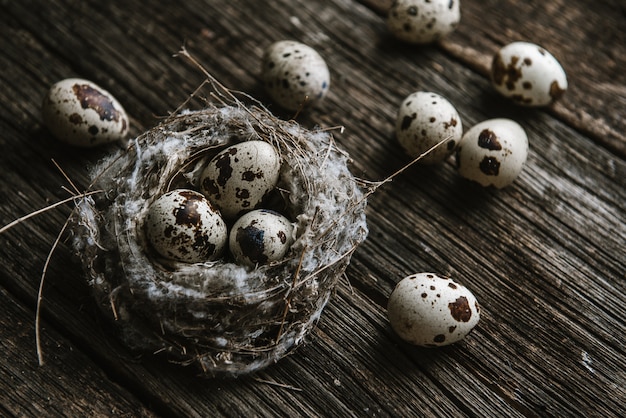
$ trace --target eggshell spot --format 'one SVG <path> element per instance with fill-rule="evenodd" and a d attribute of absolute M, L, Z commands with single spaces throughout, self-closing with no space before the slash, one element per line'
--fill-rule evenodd
<path fill-rule="evenodd" d="M 250 266 L 261 265 L 282 259 L 285 255 L 293 242 L 293 225 L 285 216 L 273 211 L 261 209 L 246 213 L 232 226 L 229 242 L 229 247 L 232 255 L 238 263 Z"/>
<path fill-rule="evenodd" d="M 480 318 L 480 308 L 473 294 L 465 287 L 448 278 L 442 277 L 433 273 L 417 273 L 402 279 L 397 285 L 389 298 L 387 312 L 391 327 L 403 340 L 415 345 L 429 347 L 449 345 L 463 339 L 476 326 Z"/>
<path fill-rule="evenodd" d="M 438 146 L 426 155 L 420 162 L 430 164 L 442 162 L 454 152 L 463 135 L 463 129 L 460 116 L 452 104 L 445 98 L 437 94 L 429 92 L 415 92 L 405 98 L 399 109 L 396 121 L 396 138 L 409 156 L 416 158 L 438 144 Z"/>
<path fill-rule="evenodd" d="M 543 106 L 548 105 L 557 100 L 564 94 L 568 86 L 567 79 L 564 69 L 554 56 L 540 46 L 526 42 L 514 42 L 503 47 L 494 55 L 491 68 L 491 81 L 496 90 L 502 95 L 513 100 L 515 103 L 526 106 Z"/>
<path fill-rule="evenodd" d="M 485 186 L 493 186 L 497 188 L 502 188 L 511 184 L 518 176 L 524 167 L 528 153 L 528 138 L 523 128 L 517 122 L 507 119 L 492 119 L 480 123 L 474 126 L 466 132 L 457 151 L 456 160 L 458 172 L 461 176 Z"/>
<path fill-rule="evenodd" d="M 307 45 L 293 41 L 286 40 L 274 43 L 267 48 L 262 59 L 262 78 L 266 90 L 274 102 L 288 110 L 295 111 L 322 101 L 325 97 L 330 87 L 330 74 L 326 63 L 319 53 Z"/>
<path fill-rule="evenodd" d="M 454 31 L 458 25 L 461 17 L 460 8 L 460 0 L 395 0 L 392 5 L 387 15 L 387 25 L 393 36 L 402 41 L 415 44 L 427 44 L 435 41 Z"/>
<path fill-rule="evenodd" d="M 225 247 L 228 234 L 227 228 L 219 213 L 202 194 L 191 190 L 183 189 L 176 189 L 161 196 L 150 205 L 144 223 L 147 237 L 153 248 L 162 256 L 169 259 L 191 263 L 211 261 L 220 257 Z"/>
<path fill-rule="evenodd" d="M 200 185 L 202 193 L 220 210 L 223 217 L 227 219 L 233 219 L 242 213 L 256 208 L 268 193 L 275 188 L 279 176 L 281 163 L 279 154 L 272 145 L 264 141 L 255 140 L 242 142 L 228 147 L 211 159 L 202 172 L 200 178 Z"/>
<path fill-rule="evenodd" d="M 78 147 L 92 147 L 122 139 L 128 134 L 129 124 L 127 114 L 119 102 L 107 91 L 90 81 L 76 78 L 71 78 L 60 81 L 51 86 L 44 99 L 42 106 L 42 113 L 44 124 L 58 140 Z"/>

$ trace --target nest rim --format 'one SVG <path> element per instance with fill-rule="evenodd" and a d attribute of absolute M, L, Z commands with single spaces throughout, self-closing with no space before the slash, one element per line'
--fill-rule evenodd
<path fill-rule="evenodd" d="M 117 321 L 127 322 L 125 339 L 134 340 L 149 333 L 151 350 L 170 352 L 175 362 L 199 364 L 205 375 L 241 375 L 260 369 L 279 360 L 299 344 L 317 321 L 340 275 L 344 272 L 352 254 L 367 235 L 365 216 L 366 196 L 360 188 L 359 181 L 350 174 L 347 164 L 349 156 L 337 146 L 329 131 L 307 131 L 293 121 L 280 121 L 263 108 L 226 105 L 209 107 L 203 110 L 180 112 L 136 138 L 125 152 L 139 158 L 142 142 L 150 143 L 151 137 L 160 135 L 178 142 L 183 136 L 213 129 L 199 122 L 208 114 L 227 124 L 226 112 L 232 112 L 251 125 L 230 127 L 240 135 L 227 135 L 228 140 L 265 140 L 276 147 L 287 170 L 300 172 L 300 186 L 306 190 L 305 196 L 294 197 L 293 183 L 282 190 L 289 192 L 286 197 L 293 212 L 288 215 L 296 224 L 296 238 L 287 255 L 281 260 L 250 270 L 233 264 L 227 268 L 236 274 L 260 280 L 269 277 L 271 286 L 261 290 L 232 293 L 228 302 L 219 293 L 213 300 L 201 292 L 196 294 L 176 280 L 162 295 L 153 292 L 159 284 L 149 283 L 147 288 L 132 286 L 123 281 L 129 277 L 113 279 L 104 277 L 98 270 L 108 266 L 94 266 L 94 261 L 107 256 L 106 243 L 100 242 L 104 216 L 99 205 L 107 199 L 114 199 L 122 186 L 120 182 L 105 190 L 103 198 L 87 197 L 80 201 L 74 223 L 75 244 L 104 312 Z M 133 329 L 138 304 L 166 305 L 174 309 L 184 303 L 193 308 L 194 304 L 236 307 L 248 305 L 263 306 L 268 294 L 282 301 L 280 309 L 274 306 L 274 340 L 265 338 L 268 344 L 230 347 L 226 350 L 218 344 L 209 344 L 192 331 L 181 328 L 181 334 L 191 334 L 196 341 L 189 345 L 188 336 L 159 335 L 144 324 Z M 319 217 L 328 214 L 316 207 L 325 192 L 306 173 L 311 167 L 311 152 L 323 166 L 330 160 L 337 159 L 344 177 L 342 185 L 350 190 L 347 196 L 329 198 L 344 205 L 342 218 L 351 213 L 354 236 L 341 239 L 352 241 L 349 246 L 342 245 L 341 251 L 332 246 L 338 220 L 328 222 Z M 187 172 L 171 171 L 175 175 L 157 180 L 163 194 L 182 177 L 193 183 L 193 172 L 207 156 L 229 146 L 229 141 L 217 143 L 208 143 L 186 150 L 183 164 L 177 163 Z M 310 291 L 322 293 L 305 302 L 309 314 L 300 317 L 293 312 L 294 296 L 312 286 L 310 282 L 319 280 L 320 275 L 326 276 L 324 288 L 317 287 Z M 310 240 L 312 233 L 317 243 L 334 251 L 331 264 L 327 260 L 313 270 L 303 259 L 312 250 Z M 175 262 L 152 262 L 171 278 L 171 270 L 181 271 L 198 268 L 216 269 L 225 264 L 221 262 L 182 264 Z M 117 167 L 116 157 L 101 164 L 94 175 L 94 187 L 102 186 L 103 167 Z M 135 177 L 155 175 L 150 170 L 133 166 L 125 181 L 129 183 Z M 136 241 L 145 247 L 143 233 L 135 232 Z M 126 243 L 117 240 L 117 252 L 124 252 Z M 170 329 L 167 322 L 160 318 L 160 328 Z M 132 304 L 126 300 L 129 288 L 133 294 Z M 321 138 L 326 138 L 325 149 L 319 146 Z M 319 137 L 314 147 L 312 140 L 313 136 Z M 135 226 L 137 232 L 141 230 L 139 220 Z M 152 296 L 141 300 L 150 291 Z M 287 175 L 281 170 L 281 180 Z M 153 200 L 159 194 L 151 193 Z M 149 207 L 149 198 L 144 204 Z"/>

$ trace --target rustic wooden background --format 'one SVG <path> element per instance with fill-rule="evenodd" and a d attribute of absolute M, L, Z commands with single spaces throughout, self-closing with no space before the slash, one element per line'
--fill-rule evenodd
<path fill-rule="evenodd" d="M 389 37 L 382 17 L 391 1 L 375 0 L 192 0 L 184 2 L 142 1 L 1 0 L 0 5 L 0 225 L 68 196 L 65 180 L 51 161 L 55 160 L 79 187 L 87 184 L 86 169 L 108 151 L 76 150 L 54 141 L 41 124 L 40 104 L 47 87 L 60 79 L 76 76 L 90 79 L 112 92 L 131 114 L 133 136 L 149 128 L 174 109 L 202 82 L 203 75 L 185 60 L 172 57 L 183 44 L 213 75 L 231 88 L 246 91 L 265 101 L 258 72 L 262 50 L 273 41 L 290 38 L 309 44 L 324 56 L 332 72 L 331 92 L 322 106 L 298 118 L 304 126 L 346 127 L 335 139 L 353 156 L 355 175 L 377 181 L 409 162 L 393 140 L 393 121 L 401 100 L 416 89 L 441 93 L 457 106 L 466 128 L 489 117 L 511 117 L 523 125 L 530 137 L 531 151 L 526 169 L 512 187 L 500 191 L 480 189 L 458 178 L 451 162 L 435 168 L 412 168 L 370 197 L 368 212 L 370 237 L 356 253 L 346 275 L 306 345 L 263 373 L 235 380 L 200 380 L 194 371 L 125 350 L 98 315 L 80 270 L 64 244 L 51 260 L 44 289 L 42 335 L 45 366 L 38 367 L 34 334 L 35 302 L 46 255 L 71 208 L 67 205 L 0 234 L 0 416 L 381 416 L 623 416 L 626 412 L 626 39 L 626 7 L 621 0 L 525 1 L 463 0 L 461 27 L 438 45 L 417 47 L 400 44 Z M 484 309 L 481 323 L 465 341 L 442 349 L 419 349 L 400 342 L 391 332 L 385 316 L 386 299 L 400 278 L 420 270 L 449 274 L 472 290 Z M 568 72 L 570 88 L 562 102 L 548 109 L 520 109 L 496 96 L 486 78 L 492 54 L 501 46 L 516 39 L 539 43 L 555 54 Z"/>

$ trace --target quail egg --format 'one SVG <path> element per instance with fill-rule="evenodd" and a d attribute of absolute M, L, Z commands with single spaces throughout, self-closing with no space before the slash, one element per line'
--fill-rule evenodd
<path fill-rule="evenodd" d="M 58 82 L 51 86 L 44 99 L 42 106 L 42 113 L 44 124 L 58 140 L 78 147 L 91 147 L 123 139 L 127 135 L 129 128 L 129 123 L 127 115 L 120 103 L 108 92 L 91 81 L 75 78 L 70 78 Z"/>
<path fill-rule="evenodd" d="M 456 162 L 458 171 L 461 176 L 485 186 L 493 186 L 497 188 L 502 188 L 511 184 L 518 176 L 525 164 L 528 153 L 528 138 L 523 128 L 514 120 L 499 118 L 484 121 L 474 126 L 466 132 L 457 151 Z"/>
<path fill-rule="evenodd" d="M 330 88 L 330 74 L 326 63 L 317 51 L 307 45 L 294 41 L 285 40 L 274 43 L 267 48 L 262 59 L 262 78 L 266 89 L 272 100 L 285 109 L 295 112 L 305 106 L 310 106 L 323 100 Z"/>
<path fill-rule="evenodd" d="M 409 156 L 416 158 L 438 144 L 440 144 L 419 161 L 425 163 L 439 163 L 451 155 L 462 138 L 463 132 L 461 119 L 453 105 L 445 98 L 437 94 L 429 92 L 415 92 L 406 97 L 402 103 L 398 112 L 396 123 L 396 138 Z"/>
<path fill-rule="evenodd" d="M 480 318 L 480 308 L 473 294 L 465 287 L 448 278 L 442 277 L 433 273 L 417 273 L 404 278 L 397 284 L 388 301 L 387 315 L 392 329 L 404 340 L 415 345 L 429 347 L 442 346 L 454 343 L 464 338 L 476 326 Z"/>
<path fill-rule="evenodd" d="M 147 239 L 155 250 L 163 257 L 174 260 L 191 263 L 211 261 L 220 257 L 226 245 L 228 234 L 227 228 L 219 213 L 203 195 L 195 191 L 184 189 L 177 189 L 162 195 L 150 205 L 144 221 Z"/>
<path fill-rule="evenodd" d="M 530 106 L 543 106 L 548 105 L 560 98 L 565 92 L 568 86 L 566 75 L 564 69 L 554 56 L 540 46 L 526 42 L 514 42 L 503 47 L 494 56 L 491 69 L 491 81 L 496 90 L 502 95 L 521 105 Z"/>
<path fill-rule="evenodd" d="M 281 159 L 275 147 L 264 141 L 255 140 L 237 143 L 223 150 L 210 160 L 202 172 L 200 178 L 201 191 L 221 212 L 222 216 L 228 220 L 236 218 L 239 214 L 256 208 L 267 194 L 275 188 L 280 173 Z"/>
<path fill-rule="evenodd" d="M 293 224 L 284 216 L 271 210 L 259 209 L 247 213 L 237 220 L 231 230 L 229 241 L 230 252 L 238 263 L 250 266 L 262 265 L 282 259 L 289 249 L 293 241 Z"/>
<path fill-rule="evenodd" d="M 387 25 L 390 31 L 396 38 L 409 43 L 418 44 L 425 44 L 433 42 L 454 31 L 458 25 L 461 17 L 460 8 L 460 0 L 395 0 L 388 13 L 387 20 Z"/>

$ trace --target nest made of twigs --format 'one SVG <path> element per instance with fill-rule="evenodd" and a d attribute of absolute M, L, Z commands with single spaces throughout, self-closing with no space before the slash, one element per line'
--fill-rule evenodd
<path fill-rule="evenodd" d="M 128 148 L 102 161 L 94 170 L 92 189 L 104 192 L 80 199 L 74 212 L 71 227 L 73 246 L 82 261 L 101 308 L 118 325 L 127 344 L 133 348 L 156 352 L 167 352 L 173 361 L 198 364 L 207 375 L 238 375 L 255 371 L 277 361 L 298 345 L 314 326 L 356 247 L 366 238 L 365 195 L 347 167 L 348 156 L 339 149 L 328 131 L 308 131 L 292 121 L 280 121 L 263 108 L 224 104 L 197 111 L 179 113 L 133 140 Z M 296 238 L 285 259 L 252 269 L 225 260 L 191 264 L 161 260 L 151 249 L 144 235 L 142 221 L 151 202 L 166 191 L 180 187 L 195 188 L 203 163 L 225 147 L 248 139 L 270 142 L 279 152 L 282 162 L 277 198 L 295 224 Z"/>

